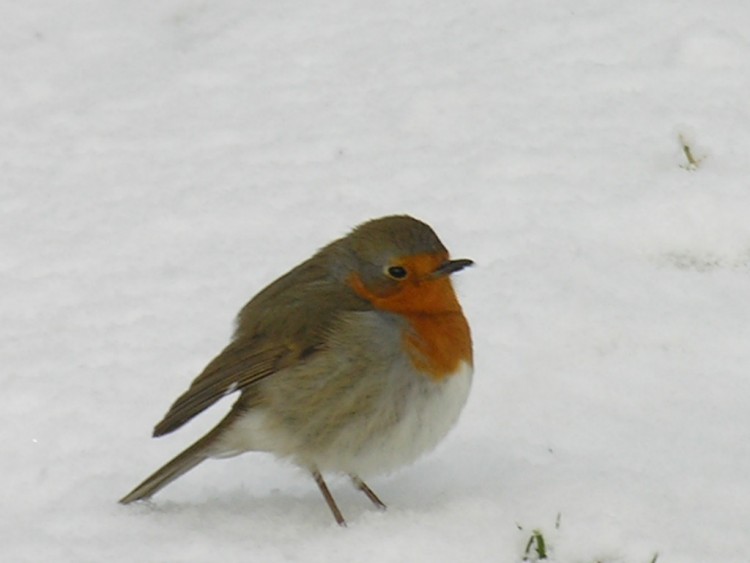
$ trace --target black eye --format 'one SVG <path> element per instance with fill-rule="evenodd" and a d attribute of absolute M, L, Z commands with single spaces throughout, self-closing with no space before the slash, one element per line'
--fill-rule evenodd
<path fill-rule="evenodd" d="M 389 266 L 386 271 L 391 278 L 399 280 L 407 277 L 407 270 L 401 266 Z"/>

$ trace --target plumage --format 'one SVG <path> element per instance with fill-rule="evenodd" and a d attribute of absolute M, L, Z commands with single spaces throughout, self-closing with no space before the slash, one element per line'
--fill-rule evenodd
<path fill-rule="evenodd" d="M 310 469 L 340 524 L 344 522 L 320 473 L 330 471 L 352 474 L 354 484 L 377 505 L 383 505 L 359 477 L 392 470 L 433 448 L 454 424 L 467 397 L 471 379 L 471 335 L 448 276 L 472 262 L 467 260 L 449 261 L 448 252 L 429 226 L 408 216 L 393 216 L 366 222 L 344 238 L 335 241 L 261 291 L 240 311 L 232 340 L 179 397 L 153 431 L 156 437 L 172 432 L 228 394 L 240 394 L 226 417 L 211 431 L 120 500 L 124 503 L 146 498 L 209 457 L 225 457 L 249 451 L 267 451 Z"/>

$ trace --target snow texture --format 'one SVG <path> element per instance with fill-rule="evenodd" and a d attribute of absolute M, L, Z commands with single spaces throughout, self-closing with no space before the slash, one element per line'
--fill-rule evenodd
<path fill-rule="evenodd" d="M 334 1 L 142 0 L 5 2 L 0 11 L 0 360 L 1 559 L 10 562 L 180 562 L 227 561 L 394 562 L 521 561 L 532 530 L 541 530 L 554 561 L 572 563 L 683 563 L 736 563 L 750 561 L 750 12 L 746 0 L 639 2 L 604 0 Z M 472 257 L 478 265 L 455 277 L 474 334 L 476 359 L 473 390 L 458 425 L 436 451 L 408 468 L 369 482 L 390 508 L 381 514 L 343 478 L 330 481 L 350 526 L 337 528 L 312 480 L 304 472 L 260 453 L 205 463 L 145 504 L 120 506 L 116 499 L 217 422 L 230 403 L 229 397 L 174 435 L 152 441 L 150 428 L 229 338 L 233 316 L 254 293 L 325 244 L 367 218 L 406 212 L 431 223 L 455 257 Z M 699 165 L 691 171 L 680 136 Z"/>

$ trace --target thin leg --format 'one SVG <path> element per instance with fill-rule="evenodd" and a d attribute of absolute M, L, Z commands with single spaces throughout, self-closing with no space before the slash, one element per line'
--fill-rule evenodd
<path fill-rule="evenodd" d="M 338 525 L 346 527 L 346 522 L 341 513 L 322 476 L 318 470 L 313 470 L 312 475 L 325 499 Z"/>
<path fill-rule="evenodd" d="M 364 493 L 377 508 L 384 511 L 387 507 L 378 497 L 366 484 L 362 479 L 355 475 L 350 475 L 350 477 L 354 486 Z"/>

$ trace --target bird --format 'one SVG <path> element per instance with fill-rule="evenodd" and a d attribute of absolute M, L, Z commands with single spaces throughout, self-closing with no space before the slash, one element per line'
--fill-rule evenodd
<path fill-rule="evenodd" d="M 205 460 L 230 457 L 249 452 L 267 452 L 309 471 L 339 526 L 347 524 L 322 475 L 343 474 L 380 510 L 387 507 L 363 480 L 408 465 L 435 448 L 456 423 L 468 397 L 473 373 L 472 335 L 451 281 L 451 275 L 473 264 L 471 259 L 450 259 L 449 252 L 429 225 L 408 215 L 392 215 L 367 221 L 328 245 L 260 291 L 238 313 L 232 339 L 179 396 L 153 431 L 154 438 L 173 432 L 229 394 L 239 394 L 228 413 L 211 430 L 120 499 L 123 504 L 146 499 Z"/>

